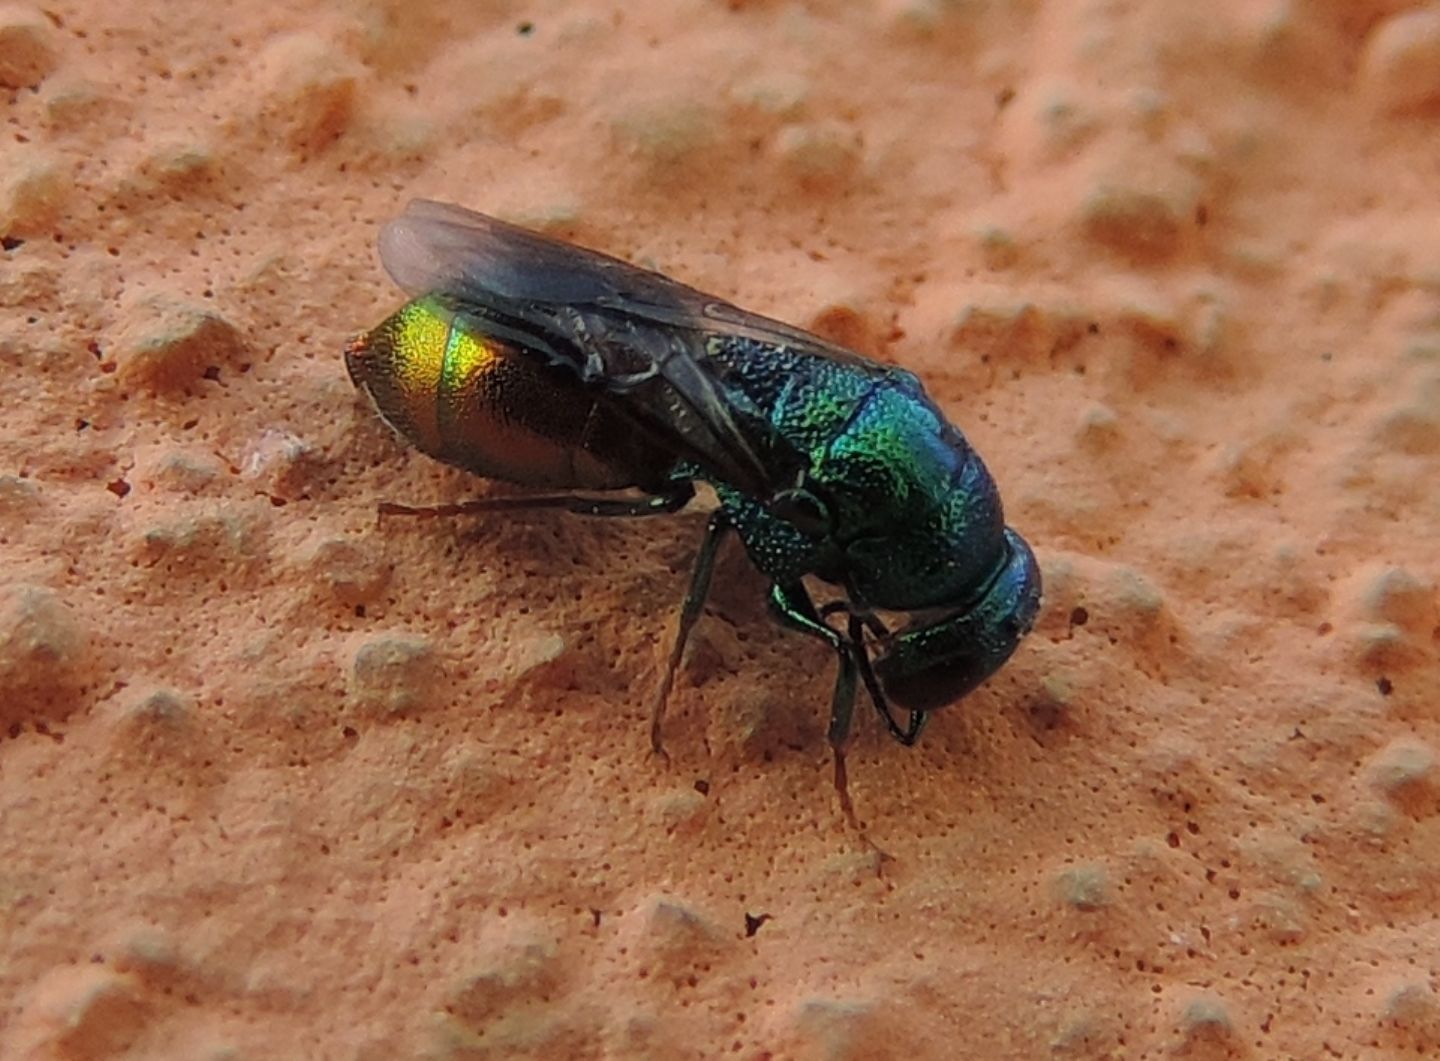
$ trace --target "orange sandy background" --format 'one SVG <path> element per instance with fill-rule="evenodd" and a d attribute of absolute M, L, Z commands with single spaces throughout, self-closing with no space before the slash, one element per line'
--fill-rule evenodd
<path fill-rule="evenodd" d="M 1375 0 L 1181 2 L 940 0 L 230 3 L 58 2 L 0 7 L 0 395 L 0 1056 L 6 1058 L 787 1057 L 810 1058 L 1365 1058 L 1440 1054 L 1440 615 L 1440 6 Z M 829 781 L 829 652 L 768 623 L 762 579 L 731 549 L 672 701 L 666 762 L 649 754 L 646 718 L 704 515 L 627 525 L 551 515 L 377 523 L 375 503 L 464 500 L 491 488 L 407 451 L 356 397 L 339 358 L 344 341 L 400 304 L 373 253 L 377 227 L 417 194 L 458 202 L 617 254 L 915 370 L 987 460 L 1048 582 L 1040 626 L 1000 675 L 901 749 L 863 708 L 850 768 L 856 807 L 887 863 L 848 831 Z"/>

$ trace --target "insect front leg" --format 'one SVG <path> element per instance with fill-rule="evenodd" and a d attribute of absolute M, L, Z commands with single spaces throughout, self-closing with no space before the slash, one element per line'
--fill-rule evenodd
<path fill-rule="evenodd" d="M 864 831 L 860 825 L 848 792 L 848 778 L 845 756 L 849 743 L 857 683 L 857 658 L 853 642 L 824 623 L 804 586 L 796 583 L 787 585 L 774 584 L 770 596 L 770 604 L 778 620 L 786 625 L 824 641 L 831 646 L 837 655 L 838 669 L 833 695 L 827 736 L 834 760 L 834 782 L 842 809 L 851 825 L 863 835 Z"/>
<path fill-rule="evenodd" d="M 902 728 L 896 721 L 887 698 L 873 670 L 863 638 L 866 630 L 879 637 L 886 636 L 886 629 L 877 618 L 850 613 L 848 622 L 850 639 L 857 657 L 859 672 L 877 712 L 885 723 L 892 738 L 907 747 L 912 746 L 917 740 L 928 718 L 928 712 L 911 710 L 906 728 Z"/>
<path fill-rule="evenodd" d="M 718 550 L 726 534 L 734 528 L 724 510 L 716 510 L 710 518 L 692 569 L 691 580 L 682 607 L 677 635 L 672 647 L 663 677 L 652 707 L 651 726 L 651 743 L 654 753 L 663 755 L 661 731 L 666 704 L 691 631 L 701 612 L 708 594 Z"/>

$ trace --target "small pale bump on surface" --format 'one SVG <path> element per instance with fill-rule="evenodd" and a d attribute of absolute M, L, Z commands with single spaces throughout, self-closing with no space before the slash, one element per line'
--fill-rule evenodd
<path fill-rule="evenodd" d="M 348 675 L 349 699 L 354 708 L 362 717 L 381 721 L 427 709 L 434 704 L 434 685 L 439 675 L 440 665 L 434 645 L 429 639 L 411 634 L 376 634 L 365 639 L 354 648 Z"/>
<path fill-rule="evenodd" d="M 802 116 L 812 89 L 810 80 L 802 74 L 783 71 L 759 71 L 752 78 L 740 81 L 730 91 L 730 98 L 742 106 L 749 107 L 775 119 L 793 120 Z"/>
<path fill-rule="evenodd" d="M 1219 447 L 1211 459 L 1210 472 L 1226 497 L 1241 500 L 1265 500 L 1281 495 L 1285 489 L 1284 469 L 1288 452 L 1302 442 L 1297 435 L 1283 430 L 1255 436 L 1243 437 Z M 1296 577 L 1304 577 L 1301 572 L 1295 571 Z"/>
<path fill-rule="evenodd" d="M 1181 245 L 1182 206 L 1163 192 L 1153 189 L 1106 182 L 1094 187 L 1079 206 L 1078 221 L 1086 237 L 1099 246 L 1136 265 L 1152 264 L 1174 257 Z"/>
<path fill-rule="evenodd" d="M 1312 847 L 1297 837 L 1273 830 L 1259 830 L 1245 839 L 1240 848 L 1249 864 L 1278 885 L 1300 896 L 1313 896 L 1323 887 L 1323 880 L 1316 855 Z"/>
<path fill-rule="evenodd" d="M 1385 746 L 1372 757 L 1366 768 L 1368 779 L 1377 791 L 1389 798 L 1402 801 L 1418 794 L 1435 784 L 1436 752 L 1430 745 L 1413 738 L 1398 738 Z"/>
<path fill-rule="evenodd" d="M 44 586 L 21 584 L 0 585 L 0 725 L 30 722 L 40 719 L 63 719 L 80 706 L 75 696 L 89 659 L 91 638 L 83 620 L 58 592 Z"/>
<path fill-rule="evenodd" d="M 269 429 L 262 432 L 240 453 L 240 476 L 274 497 L 290 500 L 302 497 L 321 471 L 323 457 L 308 440 L 290 431 Z"/>
<path fill-rule="evenodd" d="M 806 326 L 820 336 L 847 348 L 873 356 L 882 348 L 882 329 L 861 297 L 847 298 L 843 297 L 829 300 L 809 317 Z"/>
<path fill-rule="evenodd" d="M 521 676 L 541 670 L 563 659 L 569 644 L 564 636 L 555 632 L 538 632 L 532 635 L 509 639 L 507 661 L 513 669 L 513 675 Z"/>
<path fill-rule="evenodd" d="M 204 493 L 225 475 L 225 468 L 215 455 L 202 449 L 160 445 L 141 449 L 135 453 L 135 469 L 132 477 L 136 482 L 174 493 L 195 496 Z"/>
<path fill-rule="evenodd" d="M 380 561 L 366 543 L 355 539 L 330 537 L 315 542 L 305 553 L 304 561 L 319 587 L 341 604 L 352 608 L 374 602 L 384 590 L 391 576 L 391 568 Z"/>
<path fill-rule="evenodd" d="M 438 775 L 444 778 L 457 803 L 465 808 L 477 808 L 482 817 L 486 809 L 495 807 L 506 788 L 514 779 L 488 755 L 463 747 L 456 747 L 447 751 Z"/>
<path fill-rule="evenodd" d="M 59 60 L 54 30 L 43 14 L 37 9 L 16 4 L 2 4 L 0 8 L 0 88 L 14 89 L 38 86 L 56 67 Z"/>
<path fill-rule="evenodd" d="M 25 256 L 13 254 L 0 258 L 5 267 L 0 270 L 0 305 L 25 306 L 33 308 L 56 306 L 59 296 L 59 274 L 53 266 L 47 263 L 25 260 Z M 0 346 L 0 363 L 17 358 L 18 354 L 6 349 L 8 342 Z M 9 342 L 15 342 L 13 336 Z"/>
<path fill-rule="evenodd" d="M 147 1019 L 147 1007 L 133 978 L 96 965 L 83 966 L 55 969 L 34 985 L 16 1023 L 14 1039 L 18 1057 L 54 1057 L 100 1058 L 123 1055 L 140 1037 Z"/>
<path fill-rule="evenodd" d="M 0 237 L 41 237 L 62 215 L 71 186 L 71 180 L 60 157 L 44 149 L 25 144 L 8 146 L 0 150 Z"/>
<path fill-rule="evenodd" d="M 645 938 L 657 947 L 682 952 L 697 946 L 708 945 L 719 939 L 720 934 L 715 926 L 699 911 L 682 901 L 666 896 L 654 896 L 644 902 L 640 912 L 643 922 Z"/>
<path fill-rule="evenodd" d="M 1349 811 L 1349 823 L 1364 841 L 1372 845 L 1382 845 L 1394 838 L 1402 824 L 1403 818 L 1393 802 L 1375 798 L 1365 798 L 1356 801 Z"/>
<path fill-rule="evenodd" d="M 156 187 L 181 194 L 202 184 L 206 179 L 214 176 L 218 164 L 214 153 L 207 144 L 191 140 L 178 140 L 160 145 L 146 155 L 139 164 L 138 173 L 140 178 Z"/>
<path fill-rule="evenodd" d="M 1440 375 L 1426 380 L 1417 387 L 1413 395 L 1402 397 L 1385 410 L 1373 421 L 1372 436 L 1379 445 L 1392 452 L 1413 456 L 1430 456 L 1440 453 Z"/>
<path fill-rule="evenodd" d="M 169 577 L 181 575 L 204 581 L 223 577 L 224 573 L 253 569 L 269 557 L 252 512 L 237 506 L 213 506 L 196 503 L 143 527 L 135 541 L 134 554 L 144 569 L 157 569 L 156 573 Z"/>
<path fill-rule="evenodd" d="M 986 267 L 994 272 L 1011 269 L 1020 263 L 1023 251 L 1021 243 L 1014 232 L 1003 226 L 990 224 L 979 227 L 973 235 Z"/>
<path fill-rule="evenodd" d="M 1120 1044 L 1115 1021 L 1108 1014 L 1092 1013 L 1077 1013 L 1064 1016 L 1047 1044 L 1054 1056 L 1065 1058 L 1081 1058 L 1104 1057 L 1118 1054 Z"/>
<path fill-rule="evenodd" d="M 1092 864 L 1086 864 L 1068 867 L 1058 873 L 1055 879 L 1055 891 L 1064 904 L 1076 910 L 1089 913 L 1100 910 L 1110 905 L 1113 900 L 1112 888 L 1108 874 L 1103 866 Z"/>
<path fill-rule="evenodd" d="M 114 955 L 113 966 L 117 972 L 130 975 L 142 983 L 151 983 L 172 978 L 182 970 L 181 948 L 170 934 L 139 923 L 116 932 L 113 944 L 107 945 L 106 950 Z"/>
<path fill-rule="evenodd" d="M 441 126 L 424 115 L 417 115 L 413 108 L 393 104 L 380 108 L 365 117 L 369 125 L 368 134 L 375 142 L 375 151 L 396 165 L 412 164 L 424 158 L 434 147 Z"/>
<path fill-rule="evenodd" d="M 1114 445 L 1121 437 L 1121 426 L 1120 419 L 1112 408 L 1102 403 L 1094 403 L 1081 411 L 1076 428 L 1077 441 L 1084 446 L 1102 450 Z"/>
<path fill-rule="evenodd" d="M 1184 1039 L 1191 1042 L 1224 1042 L 1231 1039 L 1235 1032 L 1234 1021 L 1229 1007 L 1221 997 L 1211 994 L 1202 994 L 1186 1002 L 1180 1016 L 1179 1027 Z"/>
<path fill-rule="evenodd" d="M 1390 1025 L 1421 1046 L 1440 1044 L 1440 1000 L 1430 982 L 1413 980 L 1392 986 L 1384 995 L 1379 1018 L 1382 1023 Z"/>
<path fill-rule="evenodd" d="M 1006 289 L 967 302 L 956 314 L 946 341 L 959 353 L 968 358 L 982 358 L 1000 365 L 1040 362 L 1067 351 L 1080 342 L 1085 331 L 1085 323 L 1072 308 L 1056 304 L 1042 304 L 1016 295 L 1013 291 Z"/>
<path fill-rule="evenodd" d="M 108 93 L 105 87 L 84 76 L 63 72 L 46 80 L 40 87 L 38 95 L 44 109 L 43 116 L 47 124 L 56 130 L 72 130 L 84 127 L 86 123 L 107 113 L 116 114 L 124 109 L 121 102 Z"/>
<path fill-rule="evenodd" d="M 1395 14 L 1378 22 L 1366 37 L 1360 59 L 1358 78 L 1362 91 L 1373 106 L 1382 111 L 1405 112 L 1440 104 L 1440 10 L 1431 5 Z"/>
<path fill-rule="evenodd" d="M 791 1017 L 788 1027 L 782 1025 L 782 1053 L 816 1061 L 855 1061 L 875 1057 L 915 1057 L 936 1044 L 941 1051 L 948 1037 L 947 1024 L 921 1002 L 932 981 L 922 972 L 903 972 L 893 967 L 885 970 L 895 978 L 888 983 L 883 972 L 854 987 L 815 991 L 788 1014 L 776 1014 Z M 1038 1043 L 1033 1025 L 1016 1034 L 1015 1042 L 1032 1048 Z"/>
<path fill-rule="evenodd" d="M 1012 126 L 1017 145 L 1028 155 L 1045 161 L 1060 162 L 1073 157 L 1102 129 L 1102 120 L 1085 95 L 1070 84 L 1052 81 L 1038 84 L 1031 82 L 1021 104 L 1007 109 L 1008 124 Z"/>
<path fill-rule="evenodd" d="M 1066 712 L 1074 709 L 1080 701 L 1080 695 L 1073 681 L 1066 674 L 1048 673 L 1042 677 L 1036 707 L 1057 725 L 1064 720 Z"/>
<path fill-rule="evenodd" d="M 1375 620 L 1394 623 L 1413 633 L 1426 633 L 1440 616 L 1435 584 L 1404 567 L 1388 565 L 1377 568 L 1371 567 L 1363 576 L 1364 581 L 1361 591 L 1361 603 L 1365 613 Z"/>
<path fill-rule="evenodd" d="M 863 146 L 856 131 L 840 123 L 798 123 L 785 126 L 776 135 L 774 149 L 783 171 L 798 182 L 802 188 L 817 191 L 832 191 L 856 176 L 863 163 Z"/>
<path fill-rule="evenodd" d="M 3 474 L 0 478 L 0 518 L 23 518 L 34 514 L 40 510 L 44 503 L 44 492 L 38 483 L 15 475 Z"/>
<path fill-rule="evenodd" d="M 717 116 L 711 108 L 698 100 L 680 97 L 631 104 L 614 118 L 612 126 L 615 137 L 624 149 L 659 170 L 670 170 L 695 161 L 701 153 L 714 144 L 719 133 Z"/>
<path fill-rule="evenodd" d="M 354 114 L 359 65 L 334 42 L 316 34 L 301 32 L 273 38 L 255 59 L 250 87 L 255 103 L 259 106 L 262 124 L 280 136 L 296 152 L 307 153 L 323 150 L 344 134 L 351 125 Z"/>
<path fill-rule="evenodd" d="M 207 306 L 168 294 L 150 294 L 135 300 L 128 308 L 115 341 L 115 357 L 120 378 L 158 392 L 171 391 L 196 384 L 208 369 L 234 365 L 245 357 L 246 342 L 240 329 L 231 321 Z"/>
<path fill-rule="evenodd" d="M 1392 667 L 1401 670 L 1407 669 L 1424 660 L 1425 650 L 1416 644 L 1398 624 L 1384 622 L 1361 622 L 1351 624 L 1345 629 L 1343 639 L 1352 660 L 1368 670 L 1377 671 Z"/>
<path fill-rule="evenodd" d="M 1288 897 L 1271 894 L 1262 894 L 1254 898 L 1251 906 L 1253 922 L 1271 942 L 1283 946 L 1293 946 L 1305 939 L 1309 928 L 1310 919 L 1305 905 Z"/>
<path fill-rule="evenodd" d="M 167 730 L 176 731 L 182 730 L 195 723 L 196 702 L 190 697 L 171 689 L 162 688 L 151 690 L 136 690 L 128 691 L 118 710 L 118 721 L 135 731 L 154 732 Z"/>
<path fill-rule="evenodd" d="M 703 973 L 705 969 L 727 961 L 735 946 L 733 938 L 706 914 L 674 897 L 660 895 L 643 898 L 635 914 L 637 924 L 627 928 L 629 960 L 644 968 L 647 975 L 665 983 L 682 984 Z"/>
<path fill-rule="evenodd" d="M 529 197 L 523 204 L 499 210 L 496 215 L 513 224 L 543 232 L 559 235 L 565 231 L 571 230 L 585 221 L 585 213 L 581 204 L 570 196 L 557 193 L 555 197 L 537 201 Z"/>
<path fill-rule="evenodd" d="M 556 988 L 565 973 L 559 958 L 557 941 L 550 937 L 543 926 L 523 917 L 517 925 L 493 920 L 482 926 L 481 937 L 486 944 L 475 965 L 447 990 L 446 1011 L 462 1024 L 478 1030 L 489 1024 L 502 1021 L 523 1007 L 541 1004 Z"/>
<path fill-rule="evenodd" d="M 703 822 L 707 798 L 692 787 L 688 787 L 662 792 L 653 797 L 649 804 L 647 817 L 667 832 L 700 826 Z"/>
<path fill-rule="evenodd" d="M 803 1056 L 836 1061 L 864 1057 L 867 1040 L 873 1041 L 876 1003 L 852 1000 L 813 998 L 802 1001 L 794 1015 L 794 1026 L 805 1045 Z"/>
<path fill-rule="evenodd" d="M 215 751 L 214 739 L 193 696 L 170 689 L 142 688 L 134 690 L 127 689 L 100 707 L 96 716 L 109 724 L 110 753 L 107 759 L 113 769 L 143 771 L 150 786 L 157 792 L 173 784 L 187 786 L 205 778 L 207 765 Z"/>
<path fill-rule="evenodd" d="M 1162 658 L 1173 654 L 1172 645 L 1181 639 L 1182 629 L 1177 618 L 1167 605 L 1166 597 L 1150 578 L 1143 573 L 1125 565 L 1114 565 L 1097 572 L 1098 578 L 1085 595 L 1091 626 L 1110 637 L 1149 646 L 1150 651 Z"/>

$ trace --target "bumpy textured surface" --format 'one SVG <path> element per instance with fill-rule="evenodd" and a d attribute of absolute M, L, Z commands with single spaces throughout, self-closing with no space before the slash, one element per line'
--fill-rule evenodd
<path fill-rule="evenodd" d="M 976 0 L 667 0 L 663 2 L 56 3 L 0 6 L 0 372 L 0 1057 L 189 1057 L 1380 1057 L 1440 1052 L 1440 638 L 1435 589 L 1440 512 L 1440 8 L 1392 0 L 1235 0 L 1214 4 Z M 1045 570 L 1049 595 L 1037 631 L 1000 676 L 902 750 L 867 720 L 850 764 L 856 806 L 887 863 L 846 830 L 829 783 L 826 650 L 767 623 L 757 576 L 730 552 L 673 703 L 666 762 L 648 754 L 646 713 L 703 515 L 626 526 L 556 516 L 376 523 L 375 502 L 464 499 L 484 487 L 402 448 L 356 398 L 340 363 L 343 341 L 399 304 L 372 253 L 377 224 L 418 193 L 458 201 L 604 248 L 916 370 L 981 451 Z"/>

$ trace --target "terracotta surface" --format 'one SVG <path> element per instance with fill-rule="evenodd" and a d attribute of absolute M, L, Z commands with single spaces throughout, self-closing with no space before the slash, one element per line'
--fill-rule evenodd
<path fill-rule="evenodd" d="M 1183 3 L 909 0 L 600 2 L 56 3 L 0 7 L 0 372 L 0 1057 L 777 1057 L 1356 1058 L 1440 1055 L 1440 615 L 1440 6 L 1343 0 Z M 671 705 L 667 762 L 650 756 L 645 719 L 704 514 L 631 525 L 553 516 L 377 523 L 376 501 L 462 500 L 491 489 L 406 450 L 357 399 L 340 363 L 343 341 L 399 304 L 372 251 L 378 225 L 416 194 L 457 201 L 622 255 L 916 370 L 985 456 L 1048 579 L 1042 622 L 1008 667 L 905 751 L 866 717 L 850 765 L 857 812 L 892 860 L 881 865 L 839 814 L 823 731 L 832 667 L 824 649 L 768 623 L 760 577 L 732 550 Z"/>

